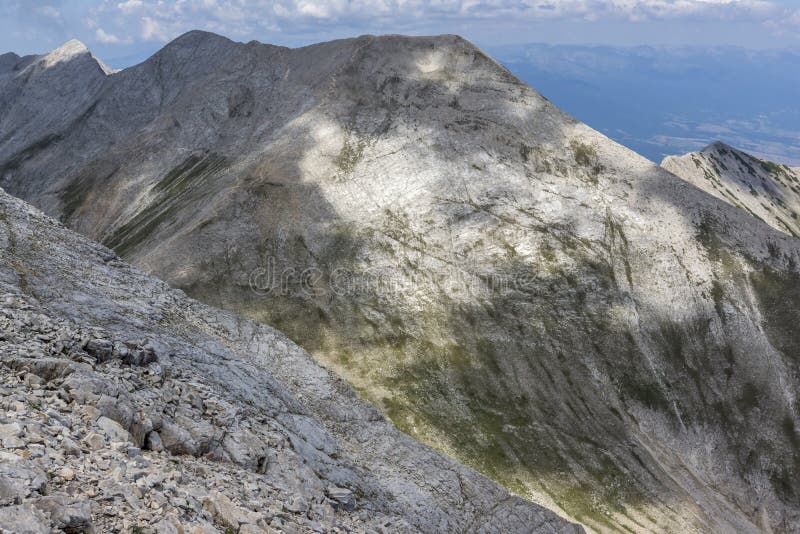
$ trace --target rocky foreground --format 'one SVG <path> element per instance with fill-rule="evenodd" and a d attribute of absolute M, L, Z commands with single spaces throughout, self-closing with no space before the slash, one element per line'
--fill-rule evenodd
<path fill-rule="evenodd" d="M 99 532 L 224 533 L 291 532 L 573 532 L 582 530 L 537 505 L 509 495 L 493 482 L 401 434 L 353 394 L 349 387 L 312 362 L 308 355 L 275 330 L 199 304 L 120 261 L 114 253 L 72 233 L 20 201 L 0 192 L 0 402 L 4 411 L 0 419 L 0 533 Z"/>
<path fill-rule="evenodd" d="M 1 526 L 5 531 L 50 533 L 52 528 L 69 532 L 120 532 L 210 532 L 343 531 L 366 528 L 353 511 L 356 499 L 351 490 L 325 485 L 290 452 L 290 442 L 281 433 L 250 423 L 237 407 L 225 401 L 214 389 L 201 384 L 199 375 L 159 364 L 156 351 L 139 348 L 136 342 L 111 344 L 112 335 L 106 331 L 82 328 L 65 319 L 51 317 L 18 292 L 3 294 L 4 365 L 0 370 L 5 421 L 0 427 L 3 445 Z M 250 457 L 253 444 L 264 449 L 264 456 Z M 385 518 L 381 527 L 398 526 L 392 518 Z M 217 462 L 200 459 L 207 454 Z"/>

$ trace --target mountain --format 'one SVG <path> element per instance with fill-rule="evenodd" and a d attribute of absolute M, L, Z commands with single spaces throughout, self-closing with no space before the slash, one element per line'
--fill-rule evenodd
<path fill-rule="evenodd" d="M 15 153 L 0 143 L 2 186 L 196 299 L 274 325 L 344 379 L 400 429 L 498 481 L 514 493 L 561 512 L 596 531 L 729 532 L 790 531 L 800 528 L 798 384 L 800 243 L 697 188 L 566 115 L 471 44 L 458 37 L 365 36 L 294 49 L 233 41 L 201 31 L 178 37 L 142 64 L 105 76 L 90 107 L 64 111 L 79 117 L 64 127 L 28 136 Z M 58 136 L 52 143 L 37 143 L 45 134 Z"/>
<path fill-rule="evenodd" d="M 0 115 L 3 119 L 0 129 L 0 157 L 5 161 L 0 172 L 4 172 L 20 164 L 34 152 L 41 149 L 58 140 L 60 133 L 66 130 L 85 113 L 96 99 L 99 90 L 110 70 L 92 55 L 82 43 L 72 40 L 46 55 L 20 58 L 13 55 L 2 56 L 10 59 L 0 62 Z"/>
<path fill-rule="evenodd" d="M 699 152 L 665 158 L 661 166 L 710 194 L 744 210 L 778 230 L 800 238 L 800 172 L 785 165 L 759 159 L 720 142 L 715 142 Z"/>
<path fill-rule="evenodd" d="M 0 367 L 3 413 L 0 476 L 0 531 L 48 533 L 50 525 L 71 532 L 97 531 L 178 532 L 177 528 L 233 532 L 301 532 L 362 531 L 577 532 L 582 529 L 531 503 L 512 496 L 486 478 L 398 432 L 339 379 L 318 366 L 308 354 L 272 328 L 203 305 L 121 261 L 113 252 L 73 233 L 26 204 L 0 191 Z"/>

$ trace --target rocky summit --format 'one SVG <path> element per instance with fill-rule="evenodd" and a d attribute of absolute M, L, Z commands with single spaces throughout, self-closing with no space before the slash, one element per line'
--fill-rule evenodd
<path fill-rule="evenodd" d="M 791 168 L 786 165 L 760 159 L 720 142 L 715 142 L 701 151 L 680 156 L 671 156 L 664 159 L 662 167 L 688 181 L 703 190 L 747 212 L 777 229 L 796 237 L 800 236 L 800 170 Z"/>
<path fill-rule="evenodd" d="M 72 289 L 88 283 L 68 270 L 54 274 L 47 236 L 31 238 L 39 259 L 21 264 L 19 288 L 49 272 L 35 297 L 52 308 L 139 332 L 107 341 L 124 342 L 186 332 L 186 377 L 174 388 L 212 387 L 238 410 L 262 410 L 278 402 L 267 393 L 283 384 L 301 405 L 311 405 L 334 440 L 351 435 L 348 425 L 375 425 L 394 433 L 378 412 L 408 434 L 492 478 L 512 492 L 599 532 L 788 532 L 800 529 L 800 359 L 800 242 L 633 153 L 566 115 L 468 42 L 458 37 L 366 36 L 295 49 L 232 41 L 206 32 L 189 32 L 139 65 L 110 74 L 88 51 L 0 61 L 0 182 L 4 188 L 196 299 L 255 319 L 255 324 L 192 303 L 203 321 L 166 303 L 166 285 L 151 298 L 159 313 L 122 311 L 107 299 L 145 294 L 156 282 L 111 283 L 88 300 Z M 379 501 L 416 529 L 473 531 L 484 521 L 521 518 L 526 527 L 565 525 L 476 477 L 477 490 L 437 467 L 445 459 L 393 433 L 389 440 L 373 430 L 343 445 L 384 464 L 361 471 L 367 490 L 334 477 L 322 483 L 321 503 L 328 484 L 353 490 L 357 506 Z M 339 474 L 317 455 L 348 465 L 349 459 L 322 439 L 288 440 L 318 476 Z M 353 386 L 378 411 L 372 412 L 352 396 L 334 397 L 332 391 L 348 391 L 278 333 L 257 323 L 272 324 Z M 102 364 L 148 384 L 150 370 L 115 357 Z M 293 355 L 252 363 L 256 348 L 269 346 L 275 338 Z M 71 99 L 48 94 L 48 76 L 81 90 Z M 183 427 L 201 452 L 215 451 L 205 432 L 192 425 Z M 25 109 L 56 119 L 25 121 Z M 389 486 L 394 498 L 364 500 Z M 184 398 L 164 410 L 196 409 Z M 248 495 L 227 496 L 244 508 Z M 133 343 L 128 350 L 137 354 L 149 345 Z M 151 399 L 159 406 L 179 393 Z M 259 426 L 252 439 L 266 440 Z"/>

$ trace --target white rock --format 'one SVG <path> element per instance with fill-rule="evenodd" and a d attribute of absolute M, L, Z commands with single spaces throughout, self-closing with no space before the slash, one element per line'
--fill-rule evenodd
<path fill-rule="evenodd" d="M 102 449 L 105 445 L 105 438 L 101 435 L 97 433 L 93 432 L 88 434 L 88 435 L 81 441 L 92 450 L 96 451 Z"/>
<path fill-rule="evenodd" d="M 117 422 L 105 416 L 102 416 L 97 420 L 96 424 L 112 442 L 130 442 L 130 434 Z"/>

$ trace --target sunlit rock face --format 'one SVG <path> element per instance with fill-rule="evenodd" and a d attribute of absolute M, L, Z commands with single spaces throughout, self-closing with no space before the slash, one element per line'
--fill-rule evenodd
<path fill-rule="evenodd" d="M 455 37 L 362 37 L 294 49 L 234 41 L 195 31 L 177 39 L 141 65 L 106 76 L 90 110 L 57 134 L 59 140 L 40 147 L 29 137 L 30 150 L 18 165 L 2 167 L 2 185 L 198 299 L 274 325 L 347 380 L 402 430 L 497 480 L 513 492 L 546 505 L 598 531 L 748 532 L 798 529 L 798 353 L 799 243 L 653 164 L 567 116 L 465 40 Z"/>
<path fill-rule="evenodd" d="M 796 237 L 800 236 L 800 172 L 785 165 L 759 159 L 720 142 L 715 142 L 701 151 L 679 156 L 666 157 L 661 165 L 666 169 L 711 194 L 747 212 L 777 229 Z"/>

